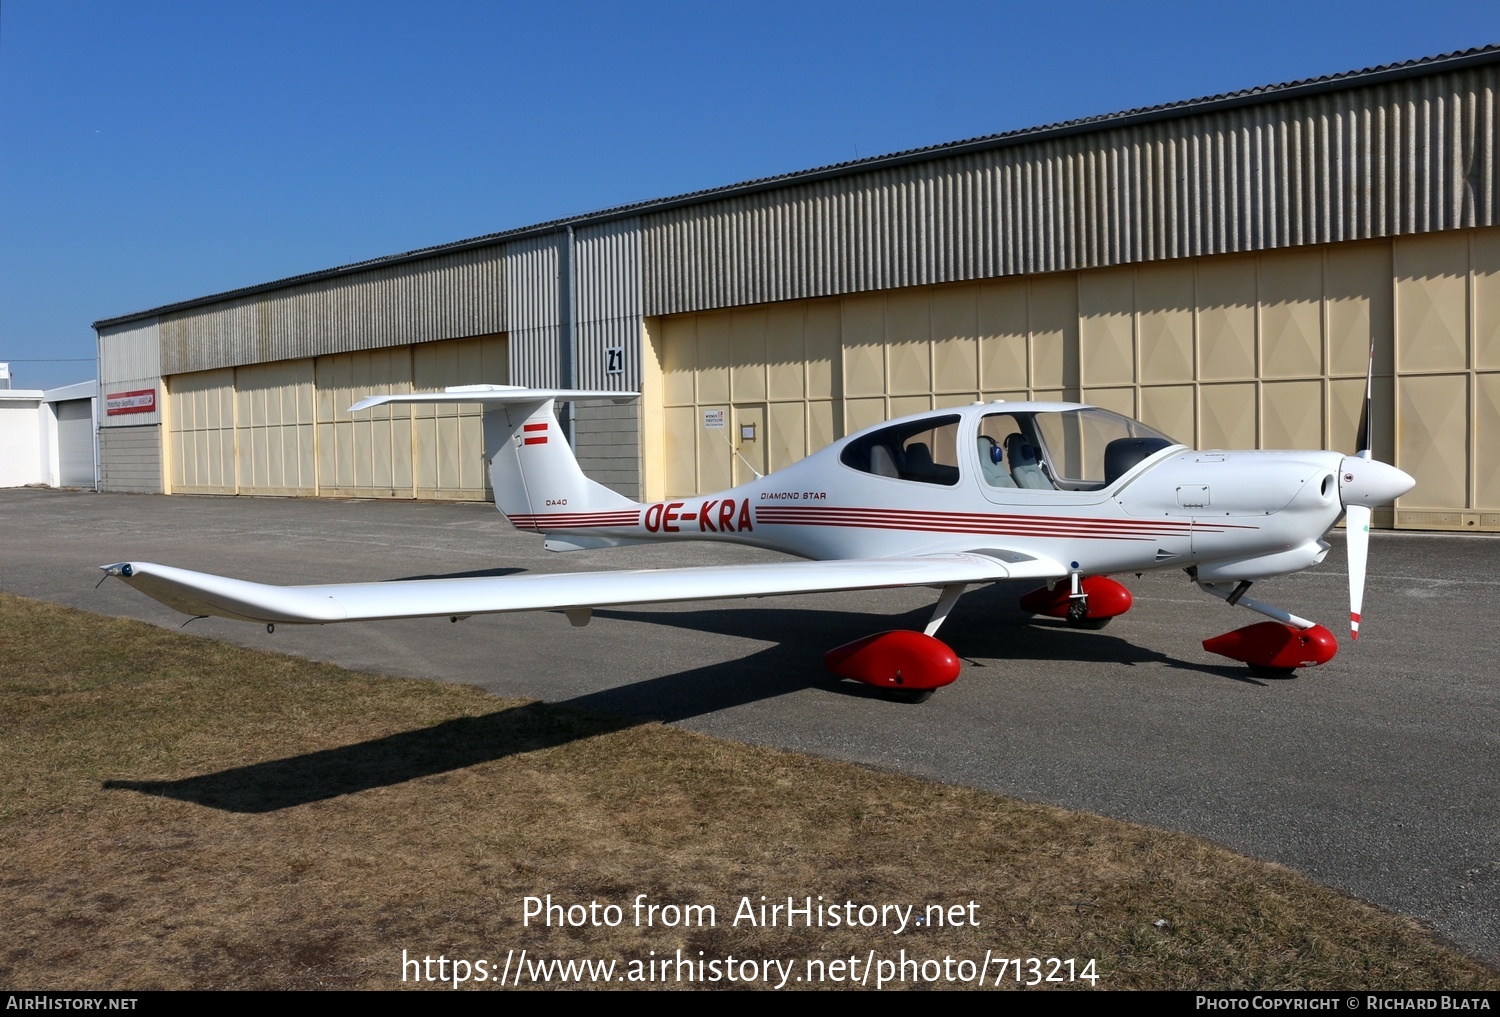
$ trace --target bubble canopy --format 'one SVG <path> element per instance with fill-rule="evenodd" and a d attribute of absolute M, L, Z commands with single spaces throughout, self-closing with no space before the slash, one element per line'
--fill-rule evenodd
<path fill-rule="evenodd" d="M 968 442 L 977 448 L 981 481 L 990 487 L 1029 490 L 1095 490 L 1108 486 L 1140 461 L 1177 442 L 1144 424 L 1108 409 L 1067 404 L 995 404 L 995 410 L 981 414 L 941 412 L 887 424 L 855 437 L 842 450 L 839 461 L 855 470 L 895 480 L 956 487 L 974 467 L 959 451 Z M 975 429 L 965 435 L 965 425 Z"/>

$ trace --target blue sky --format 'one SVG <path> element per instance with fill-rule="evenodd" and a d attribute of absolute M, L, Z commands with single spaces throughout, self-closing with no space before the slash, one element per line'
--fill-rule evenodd
<path fill-rule="evenodd" d="M 94 376 L 93 320 L 287 276 L 624 203 L 947 141 L 1437 54 L 1500 41 L 1500 2 L 1204 4 L 762 3 L 752 5 L 655 3 L 314 2 L 237 4 L 0 0 L 0 361 L 11 361 L 17 387 L 48 387 Z"/>

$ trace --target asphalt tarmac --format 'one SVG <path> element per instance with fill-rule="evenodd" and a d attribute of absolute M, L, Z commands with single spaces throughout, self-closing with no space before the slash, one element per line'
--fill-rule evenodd
<path fill-rule="evenodd" d="M 309 627 L 263 627 L 214 619 L 193 621 L 189 632 L 393 675 L 435 677 L 604 712 L 661 720 L 718 736 L 797 749 L 1200 835 L 1250 855 L 1279 862 L 1374 904 L 1416 917 L 1491 964 L 1500 964 L 1500 624 L 1491 599 L 1500 587 L 1500 536 L 1375 533 L 1361 640 L 1346 639 L 1347 585 L 1341 536 L 1323 566 L 1256 586 L 1255 597 L 1324 623 L 1340 638 L 1341 652 L 1328 666 L 1266 681 L 1201 649 L 1202 639 L 1261 619 L 1195 591 L 1179 571 L 1124 578 L 1136 606 L 1101 632 L 1083 632 L 1028 618 L 1014 604 L 1027 585 L 1001 584 L 966 593 L 940 634 L 966 661 L 960 679 L 922 705 L 899 704 L 822 672 L 824 650 L 878 630 L 925 625 L 935 590 L 882 591 L 598 611 L 586 629 L 552 613 Z M 286 584 L 748 562 L 780 556 L 730 545 L 690 544 L 549 555 L 536 536 L 515 533 L 491 505 L 141 496 L 13 489 L 0 492 L 0 590 L 177 628 L 185 619 L 111 579 L 95 590 L 101 564 L 133 559 Z"/>

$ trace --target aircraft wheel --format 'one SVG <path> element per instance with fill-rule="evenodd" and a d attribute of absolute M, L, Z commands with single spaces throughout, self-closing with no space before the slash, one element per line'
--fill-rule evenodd
<path fill-rule="evenodd" d="M 1113 618 L 1109 617 L 1091 619 L 1084 617 L 1074 618 L 1071 614 L 1064 619 L 1068 627 L 1085 630 L 1099 630 L 1105 628 Z"/>
<path fill-rule="evenodd" d="M 1265 679 L 1284 679 L 1292 677 L 1295 673 L 1296 668 L 1285 668 L 1261 666 L 1252 664 L 1248 666 L 1253 676 Z"/>
<path fill-rule="evenodd" d="M 887 691 L 888 698 L 896 702 L 911 704 L 919 704 L 925 702 L 932 697 L 934 690 L 930 689 L 908 690 L 892 689 Z"/>

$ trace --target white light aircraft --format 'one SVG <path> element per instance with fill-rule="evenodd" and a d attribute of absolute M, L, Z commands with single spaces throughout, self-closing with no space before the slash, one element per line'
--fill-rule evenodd
<path fill-rule="evenodd" d="M 827 652 L 824 665 L 835 674 L 886 689 L 896 698 L 919 699 L 958 677 L 958 657 L 934 636 L 967 587 L 1005 580 L 1040 580 L 1045 584 L 1021 599 L 1024 609 L 1094 628 L 1129 609 L 1132 595 L 1110 575 L 1182 568 L 1202 591 L 1270 619 L 1204 641 L 1205 649 L 1249 664 L 1256 673 L 1284 674 L 1331 660 L 1338 645 L 1327 628 L 1244 595 L 1254 581 L 1299 571 L 1322 561 L 1330 546 L 1321 538 L 1347 513 L 1352 635 L 1358 636 L 1371 507 L 1390 502 L 1414 486 L 1410 475 L 1370 457 L 1367 394 L 1358 456 L 1326 451 L 1194 451 L 1127 417 L 1099 408 L 1064 402 L 993 402 L 921 413 L 862 430 L 782 470 L 717 494 L 638 504 L 584 477 L 553 412 L 557 399 L 633 398 L 634 393 L 468 385 L 436 393 L 369 397 L 355 411 L 386 403 L 484 403 L 485 435 L 496 505 L 515 527 L 544 535 L 547 549 L 561 551 L 675 540 L 720 540 L 774 549 L 804 560 L 748 565 L 281 587 L 135 561 L 103 566 L 107 573 L 183 613 L 276 624 L 473 615 L 530 610 L 562 610 L 574 625 L 586 625 L 595 607 L 917 586 L 941 590 L 925 631 L 884 631 Z"/>

